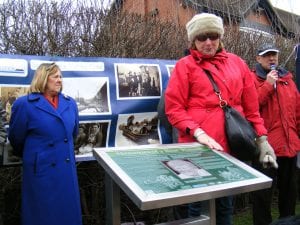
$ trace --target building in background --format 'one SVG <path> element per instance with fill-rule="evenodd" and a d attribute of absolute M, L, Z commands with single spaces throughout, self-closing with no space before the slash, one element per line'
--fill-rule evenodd
<path fill-rule="evenodd" d="M 155 17 L 162 21 L 175 23 L 175 24 L 183 26 L 197 13 L 204 12 L 208 12 L 216 14 L 223 18 L 225 25 L 236 26 L 242 31 L 262 34 L 266 36 L 277 34 L 287 38 L 292 38 L 300 36 L 300 16 L 274 7 L 270 0 L 229 0 L 225 1 L 213 0 L 116 0 L 113 6 L 116 9 L 126 12 L 140 14 L 143 16 Z"/>

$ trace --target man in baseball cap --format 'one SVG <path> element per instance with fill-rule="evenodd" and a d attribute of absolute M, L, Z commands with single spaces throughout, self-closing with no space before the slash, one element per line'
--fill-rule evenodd
<path fill-rule="evenodd" d="M 257 55 L 261 56 L 269 52 L 272 52 L 279 53 L 279 51 L 273 43 L 265 43 L 261 45 L 260 45 L 257 51 Z"/>
<path fill-rule="evenodd" d="M 300 110 L 300 98 L 299 93 L 293 79 L 293 74 L 279 65 L 279 51 L 273 43 L 266 43 L 259 46 L 256 56 L 257 62 L 253 71 L 253 77 L 254 77 L 259 100 L 259 107 L 261 116 L 264 120 L 264 124 L 268 131 L 268 139 L 275 152 L 278 168 L 276 172 L 273 168 L 263 168 L 260 163 L 253 163 L 254 168 L 260 171 L 266 175 L 277 181 L 279 218 L 289 217 L 295 215 L 295 211 L 297 191 L 296 185 L 297 173 L 296 163 L 297 157 L 297 152 L 300 148 L 300 141 L 299 137 L 300 131 L 300 118 L 299 114 Z M 253 225 L 269 225 L 272 221 L 271 209 L 272 199 L 272 190 L 277 185 L 273 182 L 272 188 L 257 191 L 253 192 L 252 206 L 253 208 Z"/>

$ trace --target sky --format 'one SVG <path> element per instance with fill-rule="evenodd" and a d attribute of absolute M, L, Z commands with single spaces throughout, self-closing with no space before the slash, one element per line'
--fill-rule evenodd
<path fill-rule="evenodd" d="M 279 8 L 285 11 L 291 12 L 295 14 L 300 15 L 300 4 L 299 0 L 270 0 L 274 7 Z"/>
<path fill-rule="evenodd" d="M 295 14 L 300 15 L 300 4 L 299 0 L 269 0 L 273 5 L 275 7 L 281 9 L 285 11 L 291 12 Z M 108 2 L 112 2 L 112 0 L 99 0 L 101 1 Z M 5 1 L 6 0 L 0 0 L 0 4 Z M 56 1 L 62 1 L 60 0 L 53 0 Z M 84 0 L 84 2 L 89 2 L 85 0 Z M 298 5 L 297 3 L 298 1 Z"/>

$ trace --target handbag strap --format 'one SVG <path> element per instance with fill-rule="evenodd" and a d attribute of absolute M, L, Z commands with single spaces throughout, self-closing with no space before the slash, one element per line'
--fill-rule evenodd
<path fill-rule="evenodd" d="M 213 78 L 211 74 L 208 70 L 204 70 L 204 71 L 208 77 L 213 87 L 214 91 L 218 97 L 219 99 L 219 106 L 222 108 L 227 107 L 225 106 L 229 106 L 228 105 L 227 101 L 222 98 L 221 93 L 221 92 L 218 87 Z"/>

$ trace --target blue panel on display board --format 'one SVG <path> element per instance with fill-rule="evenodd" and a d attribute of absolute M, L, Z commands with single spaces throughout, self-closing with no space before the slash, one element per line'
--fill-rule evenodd
<path fill-rule="evenodd" d="M 80 129 L 90 140 L 96 131 L 102 133 L 102 139 L 92 143 L 75 143 L 75 154 L 78 161 L 94 160 L 92 153 L 92 147 L 116 147 L 158 144 L 156 143 L 165 144 L 171 143 L 171 138 L 160 124 L 157 117 L 157 105 L 163 90 L 167 87 L 168 80 L 176 62 L 175 60 L 118 58 L 90 57 L 66 57 L 19 55 L 8 55 L 0 54 L 0 82 L 1 98 L 3 106 L 7 111 L 7 121 L 9 121 L 10 112 L 10 108 L 16 98 L 26 94 L 29 87 L 35 71 L 40 64 L 46 62 L 50 63 L 54 62 L 59 66 L 62 71 L 63 79 L 63 93 L 73 97 L 76 101 L 78 105 L 80 120 Z M 2 165 L 16 165 L 20 163 L 10 152 L 11 148 L 8 144 L 0 154 L 3 159 Z"/>

